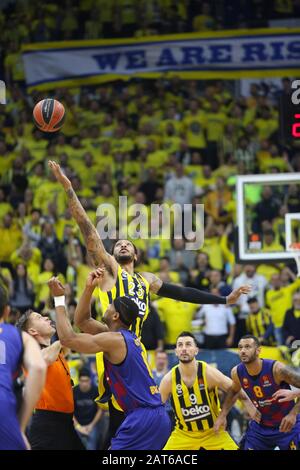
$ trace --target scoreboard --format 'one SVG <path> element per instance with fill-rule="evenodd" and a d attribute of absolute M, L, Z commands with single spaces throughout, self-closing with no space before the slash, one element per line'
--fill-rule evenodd
<path fill-rule="evenodd" d="M 292 146 L 300 141 L 300 80 L 294 80 L 292 83 L 292 89 L 290 94 L 285 94 L 281 95 L 279 105 L 280 133 L 281 140 L 282 144 L 288 146 Z"/>

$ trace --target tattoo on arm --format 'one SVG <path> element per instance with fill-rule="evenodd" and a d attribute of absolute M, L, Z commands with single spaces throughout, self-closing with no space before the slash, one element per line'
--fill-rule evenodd
<path fill-rule="evenodd" d="M 158 277 L 151 273 L 152 274 L 148 273 L 147 272 L 145 277 L 148 281 L 150 285 L 150 290 L 151 292 L 156 294 L 159 290 L 161 287 L 163 283 L 161 279 L 158 278 Z"/>
<path fill-rule="evenodd" d="M 69 206 L 72 215 L 75 219 L 79 226 L 85 241 L 87 250 L 95 267 L 100 266 L 103 261 L 102 259 L 103 253 L 105 249 L 102 242 L 96 229 L 90 220 L 82 206 L 73 188 L 69 188 L 66 193 L 68 198 Z"/>
<path fill-rule="evenodd" d="M 295 387 L 300 388 L 300 374 L 294 369 L 288 366 L 283 366 L 278 369 L 278 375 L 280 380 L 283 381 L 287 382 L 289 384 L 294 386 Z"/>
<path fill-rule="evenodd" d="M 296 404 L 294 406 L 292 410 L 294 413 L 299 414 L 300 412 L 300 400 L 298 400 Z"/>

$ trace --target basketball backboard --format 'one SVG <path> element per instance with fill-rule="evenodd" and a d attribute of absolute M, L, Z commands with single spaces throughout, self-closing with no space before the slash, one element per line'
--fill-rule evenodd
<path fill-rule="evenodd" d="M 237 221 L 238 243 L 237 249 L 238 262 L 255 262 L 277 262 L 282 260 L 293 259 L 295 253 L 291 250 L 287 249 L 288 244 L 294 243 L 300 241 L 295 239 L 292 232 L 292 221 L 300 220 L 300 212 L 289 213 L 288 204 L 290 194 L 294 193 L 300 194 L 300 173 L 273 173 L 275 174 L 249 175 L 238 176 L 236 184 L 237 210 Z M 257 214 L 257 204 L 263 200 L 260 194 L 264 191 L 267 186 L 277 201 L 278 209 L 278 215 L 275 220 L 275 222 L 269 223 L 273 230 L 276 225 L 275 236 L 277 243 L 274 244 L 274 248 L 269 248 L 264 240 L 264 228 L 259 225 L 256 220 Z M 249 202 L 249 194 L 256 196 Z"/>

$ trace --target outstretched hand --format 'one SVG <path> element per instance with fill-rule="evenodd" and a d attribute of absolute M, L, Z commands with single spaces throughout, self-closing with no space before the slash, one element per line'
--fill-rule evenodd
<path fill-rule="evenodd" d="M 86 283 L 86 287 L 91 288 L 95 288 L 99 286 L 101 281 L 103 278 L 105 270 L 104 268 L 98 268 L 95 270 L 90 272 L 88 275 Z"/>
<path fill-rule="evenodd" d="M 65 294 L 65 289 L 64 287 L 57 277 L 52 277 L 48 282 L 48 284 L 51 294 L 53 297 L 57 297 L 61 296 Z"/>
<path fill-rule="evenodd" d="M 251 291 L 252 287 L 248 285 L 244 285 L 234 290 L 227 296 L 227 304 L 235 304 L 239 298 L 242 294 L 247 294 Z"/>
<path fill-rule="evenodd" d="M 70 180 L 64 174 L 61 169 L 59 164 L 54 161 L 49 160 L 48 163 L 48 165 L 50 169 L 56 178 L 59 183 L 62 184 L 62 185 L 66 191 L 72 187 L 72 184 Z"/>

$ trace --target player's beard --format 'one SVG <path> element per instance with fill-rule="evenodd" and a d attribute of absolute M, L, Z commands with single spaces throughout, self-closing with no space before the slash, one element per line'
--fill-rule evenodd
<path fill-rule="evenodd" d="M 133 261 L 134 259 L 133 255 L 127 254 L 120 254 L 115 256 L 116 261 L 121 265 L 124 264 L 126 264 Z"/>
<path fill-rule="evenodd" d="M 179 362 L 184 363 L 182 364 L 186 364 L 192 362 L 194 359 L 194 357 L 192 358 L 183 359 L 179 358 Z"/>
<path fill-rule="evenodd" d="M 241 361 L 246 364 L 250 364 L 254 362 L 255 361 L 257 357 L 256 354 L 251 355 L 253 356 L 247 357 L 243 360 Z"/>

